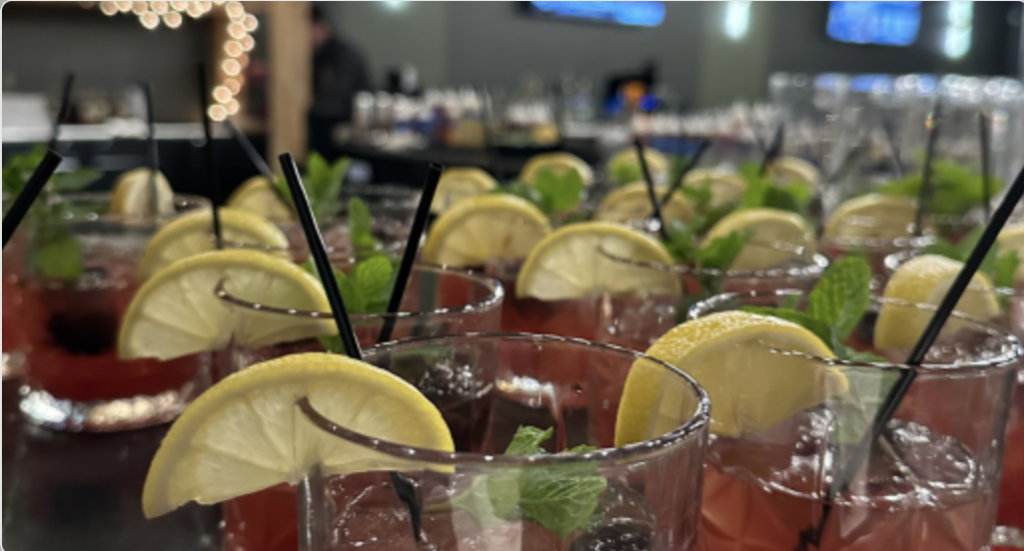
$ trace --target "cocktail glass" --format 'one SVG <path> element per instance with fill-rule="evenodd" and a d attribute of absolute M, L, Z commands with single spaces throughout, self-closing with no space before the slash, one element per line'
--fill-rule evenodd
<path fill-rule="evenodd" d="M 931 316 L 934 306 L 875 298 L 846 343 L 857 350 L 874 352 L 887 362 L 865 363 L 807 356 L 794 351 L 765 348 L 763 357 L 779 355 L 773 362 L 798 362 L 809 370 L 805 384 L 824 399 L 824 403 L 795 413 L 761 431 L 742 427 L 744 418 L 753 428 L 773 398 L 789 381 L 767 378 L 762 399 L 738 400 L 733 416 L 741 421 L 738 435 L 712 435 L 708 455 L 701 527 L 707 551 L 836 550 L 973 551 L 987 549 L 996 516 L 996 502 L 1010 399 L 1021 350 L 1017 339 L 1003 330 L 955 313 L 921 367 L 900 365 L 908 350 L 880 349 L 872 345 L 879 308 L 893 308 L 908 316 Z M 911 368 L 918 374 L 895 415 L 873 447 L 866 468 L 857 460 L 859 445 L 889 388 Z M 805 299 L 802 291 L 785 291 L 723 294 L 696 305 L 690 311 L 691 319 L 748 306 L 782 306 Z M 764 366 L 730 366 L 753 373 Z M 847 487 L 840 482 L 845 473 L 855 473 Z M 848 383 L 850 391 L 840 391 L 840 374 Z"/>
<path fill-rule="evenodd" d="M 594 340 L 597 335 L 597 317 L 600 296 L 596 294 L 580 298 L 550 301 L 529 297 L 519 297 L 516 293 L 516 280 L 522 265 L 522 260 L 491 259 L 484 268 L 486 274 L 499 280 L 507 291 L 502 310 L 502 331 L 508 332 L 556 335 Z"/>
<path fill-rule="evenodd" d="M 495 280 L 461 271 L 426 265 L 416 265 L 413 269 L 399 312 L 395 314 L 354 314 L 349 317 L 362 348 L 376 345 L 385 321 L 393 324 L 392 339 L 430 336 L 435 337 L 458 333 L 499 331 L 501 323 L 501 307 L 505 289 Z M 225 548 L 230 551 L 260 551 L 295 550 L 297 543 L 295 528 L 296 508 L 295 489 L 287 486 L 273 488 L 224 503 L 225 531 Z M 306 334 L 337 335 L 330 312 L 312 312 L 261 305 L 231 295 L 222 287 L 216 291 L 219 298 L 237 313 L 239 320 L 258 322 L 260 318 L 293 319 L 292 327 L 308 326 Z M 297 352 L 324 352 L 324 342 L 317 337 L 309 336 L 301 340 L 258 347 L 233 345 L 230 361 L 218 378 L 256 363 Z M 446 379 L 443 373 L 435 382 L 424 381 L 423 385 L 433 384 L 443 391 L 444 386 L 458 382 Z M 459 428 L 453 421 L 449 425 L 455 433 L 470 433 L 476 430 L 468 425 L 472 421 L 466 419 L 467 426 Z M 238 331 L 245 331 L 247 323 L 237 323 Z"/>
<path fill-rule="evenodd" d="M 435 402 L 450 425 L 465 426 L 467 418 L 480 417 L 471 432 L 455 437 L 456 453 L 413 448 L 372 439 L 339 427 L 317 414 L 308 402 L 299 402 L 303 414 L 318 427 L 335 435 L 338 443 L 380 458 L 369 472 L 341 476 L 315 468 L 300 487 L 300 529 L 302 550 L 380 549 L 495 550 L 627 549 L 696 550 L 703 455 L 709 418 L 708 396 L 691 378 L 667 364 L 625 349 L 553 336 L 498 334 L 469 334 L 393 341 L 365 351 L 367 361 L 403 375 Z M 626 375 L 636 361 L 666 372 L 661 402 L 653 405 L 666 420 L 665 431 L 637 444 L 614 448 L 614 425 Z M 589 398 L 578 411 L 565 411 L 562 392 L 534 374 L 553 372 L 565 356 L 585 356 L 591 369 L 578 380 L 572 394 Z M 583 444 L 599 448 L 587 453 L 514 456 L 502 455 L 517 430 L 523 426 L 555 430 L 547 451 L 558 453 Z M 415 506 L 410 507 L 396 496 L 396 484 L 413 489 Z M 430 385 L 440 376 L 452 384 L 442 390 Z M 570 489 L 580 492 L 565 500 Z"/>
<path fill-rule="evenodd" d="M 765 254 L 777 254 L 781 260 L 776 267 L 760 270 L 728 270 L 706 269 L 680 264 L 672 266 L 623 258 L 602 250 L 601 254 L 615 262 L 627 264 L 639 269 L 673 273 L 681 281 L 682 295 L 658 295 L 647 293 L 627 295 L 604 293 L 597 310 L 599 316 L 597 340 L 636 350 L 646 350 L 659 338 L 686 318 L 688 308 L 711 293 L 730 292 L 769 291 L 788 288 L 809 290 L 817 282 L 828 265 L 827 259 L 822 255 L 781 243 L 765 244 L 751 242 L 746 246 L 763 249 Z"/>
<path fill-rule="evenodd" d="M 90 431 L 114 431 L 162 423 L 174 418 L 184 406 L 208 385 L 209 354 L 198 354 L 164 362 L 151 359 L 119 360 L 117 346 L 120 323 L 140 283 L 136 278 L 136 266 L 151 234 L 174 216 L 126 216 L 106 214 L 110 194 L 82 193 L 55 199 L 67 203 L 66 215 L 60 219 L 34 222 L 26 234 L 26 260 L 23 306 L 18 314 L 26 336 L 23 345 L 26 359 L 20 408 L 29 421 L 56 429 Z M 80 254 L 82 266 L 73 277 L 50 277 L 40 269 L 43 263 L 58 260 L 65 266 Z M 208 201 L 197 197 L 175 196 L 176 213 L 207 207 Z"/>

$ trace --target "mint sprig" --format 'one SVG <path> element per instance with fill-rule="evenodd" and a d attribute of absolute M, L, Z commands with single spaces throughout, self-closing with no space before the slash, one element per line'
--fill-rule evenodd
<path fill-rule="evenodd" d="M 747 188 L 744 194 L 742 204 L 743 208 L 773 208 L 796 213 L 807 218 L 813 187 L 809 182 L 792 182 L 785 185 L 776 184 L 768 177 L 760 175 L 760 166 L 756 163 L 744 163 L 740 169 L 740 173 L 747 183 Z"/>
<path fill-rule="evenodd" d="M 366 203 L 358 197 L 351 197 L 347 205 L 347 217 L 350 239 L 357 259 L 363 259 L 384 254 L 382 242 L 372 235 L 372 227 L 373 217 Z"/>
<path fill-rule="evenodd" d="M 396 271 L 391 260 L 384 256 L 374 256 L 355 264 L 348 275 L 332 266 L 332 271 L 349 314 L 369 314 L 385 312 L 395 280 Z M 321 343 L 328 352 L 344 353 L 344 348 L 339 335 L 320 337 Z M 305 271 L 320 279 L 314 259 L 310 258 L 300 265 Z"/>
<path fill-rule="evenodd" d="M 972 209 L 983 204 L 985 196 L 982 176 L 953 161 L 940 159 L 932 162 L 932 177 L 931 184 L 932 194 L 928 202 L 928 213 L 948 215 L 963 215 Z M 914 173 L 882 186 L 879 190 L 883 194 L 918 197 L 922 183 L 922 174 Z M 996 196 L 1005 183 L 999 178 L 990 175 L 989 182 L 989 196 Z"/>
<path fill-rule="evenodd" d="M 577 208 L 582 200 L 584 187 L 584 182 L 578 171 L 572 169 L 560 174 L 547 167 L 542 167 L 538 171 L 533 185 L 518 181 L 498 189 L 497 192 L 515 195 L 532 203 L 548 216 L 559 213 L 569 212 Z"/>
<path fill-rule="evenodd" d="M 596 464 L 588 462 L 580 464 L 540 466 L 509 470 L 490 475 L 477 476 L 466 491 L 452 499 L 451 504 L 468 512 L 485 528 L 516 518 L 528 518 L 564 537 L 585 525 L 599 505 L 598 497 L 607 489 L 608 480 L 597 472 Z M 545 454 L 542 444 L 552 437 L 553 429 L 543 430 L 525 426 L 520 427 L 506 451 L 506 455 L 522 456 Z M 596 449 L 588 446 L 578 446 L 563 453 L 584 453 Z"/>
<path fill-rule="evenodd" d="M 341 209 L 341 200 L 340 195 L 345 175 L 351 164 L 351 160 L 347 157 L 341 157 L 329 164 L 318 152 L 312 152 L 307 159 L 306 171 L 302 176 L 303 186 L 309 199 L 310 205 L 317 221 L 324 222 L 337 215 Z M 290 199 L 291 195 L 286 181 L 282 176 L 275 180 L 274 184 L 280 192 L 281 197 L 289 198 L 289 205 L 294 209 Z"/>

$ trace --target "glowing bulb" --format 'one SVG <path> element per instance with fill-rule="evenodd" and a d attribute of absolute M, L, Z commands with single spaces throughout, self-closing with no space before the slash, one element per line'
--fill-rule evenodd
<path fill-rule="evenodd" d="M 224 50 L 227 55 L 231 57 L 237 57 L 245 53 L 240 42 L 235 40 L 230 40 L 225 42 L 224 46 Z"/>
<path fill-rule="evenodd" d="M 179 11 L 185 11 L 189 3 L 185 1 L 170 1 L 169 4 L 172 10 Z"/>
<path fill-rule="evenodd" d="M 141 24 L 148 30 L 152 30 L 158 27 L 160 23 L 160 17 L 156 13 L 148 11 L 139 16 Z"/>
<path fill-rule="evenodd" d="M 235 39 L 240 39 L 246 36 L 246 31 L 244 27 L 241 23 L 233 22 L 228 25 L 227 31 L 230 36 Z"/>
<path fill-rule="evenodd" d="M 248 55 L 247 54 L 243 54 L 237 58 L 238 61 L 240 65 L 243 69 L 247 67 L 249 64 L 250 59 Z"/>
<path fill-rule="evenodd" d="M 197 18 L 203 15 L 202 8 L 200 2 L 188 2 L 188 5 L 186 9 L 187 14 L 191 17 Z"/>
<path fill-rule="evenodd" d="M 100 9 L 105 15 L 112 16 L 118 13 L 119 10 L 117 4 L 114 2 L 109 1 L 105 1 L 100 3 Z"/>
<path fill-rule="evenodd" d="M 237 20 L 243 18 L 245 15 L 245 11 L 243 6 L 239 2 L 234 1 L 228 2 L 225 6 L 225 11 L 231 20 Z"/>
<path fill-rule="evenodd" d="M 241 65 L 237 60 L 233 59 L 226 59 L 222 64 L 222 68 L 225 73 L 230 76 L 234 76 L 238 75 L 241 71 Z"/>
<path fill-rule="evenodd" d="M 237 78 L 229 78 L 224 80 L 223 85 L 229 90 L 232 95 L 240 93 L 241 88 L 241 84 Z"/>
<path fill-rule="evenodd" d="M 120 12 L 125 13 L 131 11 L 132 5 L 132 1 L 118 1 L 114 3 L 116 3 L 117 7 Z"/>
<path fill-rule="evenodd" d="M 751 2 L 747 1 L 730 1 L 725 4 L 725 10 L 724 31 L 727 37 L 733 40 L 741 40 L 747 33 L 749 28 L 750 18 Z"/>
<path fill-rule="evenodd" d="M 227 111 L 225 107 L 221 105 L 214 105 L 209 107 L 208 114 L 211 119 L 215 121 L 222 121 L 226 119 L 227 115 Z"/>
<path fill-rule="evenodd" d="M 218 103 L 225 103 L 231 99 L 233 94 L 227 86 L 221 85 L 216 87 L 213 91 L 212 95 Z"/>
<path fill-rule="evenodd" d="M 252 50 L 255 46 L 255 41 L 253 37 L 249 35 L 245 35 L 247 36 L 242 37 L 239 41 L 242 46 L 243 50 L 247 52 Z"/>
<path fill-rule="evenodd" d="M 204 13 L 208 12 L 213 9 L 213 5 L 211 1 L 202 1 L 204 2 L 200 2 L 201 8 Z"/>
<path fill-rule="evenodd" d="M 131 9 L 133 13 L 140 16 L 148 11 L 148 7 L 146 2 L 140 1 L 132 2 Z"/>
<path fill-rule="evenodd" d="M 256 30 L 258 26 L 258 21 L 255 15 L 251 14 L 246 14 L 242 22 L 243 26 L 247 31 L 251 32 Z"/>
<path fill-rule="evenodd" d="M 238 101 L 233 98 L 226 102 L 224 106 L 228 114 L 232 115 L 236 114 L 239 110 L 240 105 Z"/>
<path fill-rule="evenodd" d="M 155 1 L 150 3 L 150 10 L 159 15 L 163 15 L 168 12 L 169 7 L 167 1 Z"/>
<path fill-rule="evenodd" d="M 180 13 L 175 11 L 171 11 L 163 15 L 163 22 L 170 28 L 175 29 L 181 26 L 183 19 Z"/>

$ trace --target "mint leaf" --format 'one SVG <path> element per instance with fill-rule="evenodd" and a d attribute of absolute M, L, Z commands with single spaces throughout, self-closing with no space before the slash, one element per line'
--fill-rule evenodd
<path fill-rule="evenodd" d="M 980 174 L 973 173 L 963 166 L 953 161 L 939 159 L 932 162 L 932 195 L 929 200 L 927 208 L 929 213 L 955 215 L 963 215 L 973 208 L 982 204 L 984 199 L 983 182 Z M 915 173 L 882 186 L 879 191 L 886 194 L 918 197 L 922 181 L 922 174 Z M 990 195 L 995 196 L 1005 183 L 1000 178 L 990 177 L 989 182 Z"/>
<path fill-rule="evenodd" d="M 577 474 L 579 468 L 575 466 L 564 467 L 553 466 L 545 468 L 530 469 L 525 472 L 520 491 L 520 506 L 525 514 L 542 525 L 564 537 L 583 525 L 598 507 L 599 497 L 607 487 L 607 479 L 600 475 L 581 476 Z M 596 472 L 596 465 L 591 463 L 592 472 Z"/>
<path fill-rule="evenodd" d="M 999 256 L 995 264 L 995 270 L 994 285 L 998 288 L 1013 288 L 1015 284 L 1015 274 L 1020 263 L 1018 252 L 1012 249 Z"/>
<path fill-rule="evenodd" d="M 696 259 L 697 241 L 697 237 L 691 229 L 691 226 L 677 219 L 671 219 L 666 226 L 667 241 L 664 241 L 665 246 L 676 261 L 682 264 L 693 265 Z"/>
<path fill-rule="evenodd" d="M 825 323 L 813 317 L 807 313 L 793 310 L 772 307 L 744 306 L 741 310 L 755 314 L 774 317 L 785 320 L 798 325 L 807 329 L 816 335 L 824 343 L 831 348 L 834 340 L 832 328 Z"/>
<path fill-rule="evenodd" d="M 376 256 L 358 263 L 354 267 L 349 278 L 356 290 L 364 299 L 364 311 L 359 313 L 376 313 L 385 311 L 391 290 L 394 268 L 391 260 L 382 256 Z"/>
<path fill-rule="evenodd" d="M 323 222 L 332 218 L 340 212 L 341 202 L 340 195 L 345 175 L 351 163 L 350 159 L 346 157 L 339 158 L 332 164 L 328 163 L 318 152 L 312 152 L 309 156 L 306 163 L 306 171 L 302 176 L 302 183 L 310 203 L 316 221 Z M 276 178 L 273 184 L 281 193 L 283 197 L 289 198 L 290 207 L 294 208 L 294 204 L 291 200 L 290 189 L 283 178 Z"/>
<path fill-rule="evenodd" d="M 372 224 L 373 218 L 365 202 L 356 196 L 348 200 L 348 223 L 350 238 L 354 248 L 358 250 L 378 250 L 381 244 L 372 234 Z"/>
<path fill-rule="evenodd" d="M 515 196 L 528 201 L 539 209 L 544 211 L 544 198 L 540 192 L 533 186 L 521 181 L 515 181 L 508 185 L 497 188 L 493 193 L 507 194 Z"/>
<path fill-rule="evenodd" d="M 826 270 L 821 279 L 810 293 L 807 314 L 833 328 L 837 338 L 841 341 L 846 339 L 863 316 L 869 305 L 870 297 L 871 267 L 864 259 L 856 257 L 846 257 L 836 261 Z"/>
<path fill-rule="evenodd" d="M 944 239 L 939 238 L 934 242 L 922 248 L 920 254 L 929 254 L 943 256 L 958 261 L 962 261 L 961 251 L 957 246 Z"/>
<path fill-rule="evenodd" d="M 696 263 L 700 268 L 707 269 L 728 270 L 751 238 L 753 232 L 732 232 L 725 236 L 716 238 L 696 251 Z"/>
<path fill-rule="evenodd" d="M 795 182 L 785 186 L 781 186 L 770 184 L 765 188 L 763 198 L 763 207 L 777 209 L 795 213 L 805 216 L 807 208 L 811 195 L 811 189 L 810 185 L 802 182 Z"/>
<path fill-rule="evenodd" d="M 58 172 L 53 175 L 50 183 L 53 190 L 58 193 L 67 193 L 82 190 L 97 180 L 102 177 L 102 172 L 95 169 L 84 168 L 69 172 Z"/>
<path fill-rule="evenodd" d="M 542 196 L 548 214 L 567 211 L 575 209 L 581 201 L 584 185 L 582 177 L 575 169 L 571 169 L 560 176 L 549 168 L 540 168 L 534 187 Z"/>
<path fill-rule="evenodd" d="M 533 455 L 545 452 L 542 445 L 554 435 L 554 429 L 550 428 L 546 430 L 542 430 L 534 427 L 526 426 L 520 426 L 506 450 L 504 455 L 517 456 Z"/>
<path fill-rule="evenodd" d="M 45 277 L 66 280 L 73 280 L 78 278 L 84 270 L 83 251 L 82 245 L 68 231 L 60 231 L 55 234 L 45 237 L 33 257 L 33 262 L 37 271 Z"/>

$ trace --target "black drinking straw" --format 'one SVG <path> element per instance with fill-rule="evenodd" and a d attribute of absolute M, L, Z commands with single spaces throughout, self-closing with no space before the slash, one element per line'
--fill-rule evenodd
<path fill-rule="evenodd" d="M 662 206 L 666 205 L 674 193 L 682 187 L 686 177 L 699 163 L 702 157 L 711 144 L 710 139 L 702 139 L 698 146 L 697 150 L 687 163 L 681 170 L 673 184 L 663 196 L 660 203 Z"/>
<path fill-rule="evenodd" d="M 662 238 L 667 242 L 669 238 L 665 222 L 662 213 L 660 204 L 656 194 L 654 183 L 647 164 L 644 154 L 644 146 L 640 137 L 638 136 L 634 138 L 634 146 L 638 159 L 639 164 L 645 181 L 654 216 L 659 224 L 659 232 Z"/>
<path fill-rule="evenodd" d="M 208 91 L 206 69 L 205 63 L 199 63 L 197 68 L 198 84 L 198 90 L 202 112 L 201 113 L 204 135 L 204 147 L 208 177 L 211 185 L 210 191 L 212 208 L 213 227 L 217 249 L 223 249 L 223 243 L 219 207 L 221 196 L 220 184 L 215 160 L 213 139 L 208 112 L 209 107 L 207 97 Z"/>
<path fill-rule="evenodd" d="M 158 205 L 157 174 L 159 170 L 159 166 L 158 145 L 156 140 L 155 123 L 155 118 L 153 106 L 151 85 L 147 82 L 142 84 L 142 89 L 144 94 L 147 112 L 147 116 L 149 165 L 149 182 L 151 193 L 151 213 L 158 214 Z"/>
<path fill-rule="evenodd" d="M 398 312 L 417 254 L 422 235 L 425 229 L 436 190 L 444 168 L 441 163 L 430 163 L 424 184 L 420 201 L 413 222 L 411 231 L 406 245 L 393 289 L 387 307 L 386 313 L 391 315 L 385 315 L 377 343 L 390 341 L 395 323 L 394 314 Z"/>
<path fill-rule="evenodd" d="M 891 158 L 893 163 L 893 167 L 896 173 L 897 178 L 902 178 L 905 172 L 902 162 L 899 147 L 896 140 L 895 129 L 889 120 L 883 120 L 882 123 L 883 132 L 890 149 Z"/>
<path fill-rule="evenodd" d="M 765 150 L 763 158 L 759 170 L 759 175 L 764 176 L 767 172 L 771 164 L 780 156 L 784 146 L 785 134 L 785 124 L 781 122 L 777 128 L 771 143 Z"/>
<path fill-rule="evenodd" d="M 3 248 L 8 242 L 38 196 L 55 171 L 62 160 L 61 156 L 53 150 L 49 149 L 23 189 L 16 198 L 13 204 L 3 218 L 2 230 Z"/>
<path fill-rule="evenodd" d="M 941 123 L 940 119 L 942 106 L 940 102 L 936 101 L 933 111 L 928 119 L 928 134 L 921 182 L 918 199 L 918 206 L 916 214 L 914 234 L 918 237 L 923 236 L 924 224 L 924 219 L 932 189 L 933 168 L 932 163 L 934 156 Z"/>
<path fill-rule="evenodd" d="M 828 492 L 829 501 L 847 491 L 855 476 L 870 455 L 873 443 L 880 437 L 906 395 L 917 375 L 915 367 L 921 366 L 927 353 L 939 336 L 944 325 L 967 288 L 1019 202 L 1024 195 L 1024 169 L 1017 177 L 988 224 L 978 242 L 924 331 L 905 363 L 913 369 L 903 370 L 899 379 L 889 392 L 872 422 L 870 431 L 858 445 L 847 461 L 841 466 Z M 820 537 L 831 511 L 831 504 L 826 502 L 816 530 L 805 532 L 803 538 L 812 535 L 815 544 Z"/>
<path fill-rule="evenodd" d="M 991 214 L 990 177 L 990 164 L 989 138 L 988 117 L 983 113 L 978 113 L 978 120 L 981 161 L 981 179 L 984 211 L 986 221 L 990 218 Z"/>
<path fill-rule="evenodd" d="M 284 153 L 278 157 L 293 200 L 297 213 L 330 305 L 338 331 L 347 355 L 353 359 L 362 360 L 362 353 L 355 335 L 341 294 L 335 278 L 321 233 L 317 225 L 305 191 L 303 187 L 299 171 L 290 153 Z"/>
<path fill-rule="evenodd" d="M 245 134 L 228 118 L 225 122 L 229 130 L 239 145 L 240 145 L 247 156 L 263 177 L 267 179 L 271 185 L 270 187 L 278 198 L 281 199 L 284 204 L 289 205 L 288 200 L 277 186 L 273 184 L 276 178 L 269 166 Z"/>
<path fill-rule="evenodd" d="M 60 124 L 66 121 L 70 111 L 70 98 L 71 92 L 76 75 L 72 72 L 68 72 L 65 77 L 62 91 L 61 100 L 57 116 L 52 128 L 52 133 L 48 148 L 55 150 L 57 147 Z"/>

